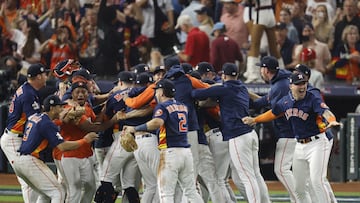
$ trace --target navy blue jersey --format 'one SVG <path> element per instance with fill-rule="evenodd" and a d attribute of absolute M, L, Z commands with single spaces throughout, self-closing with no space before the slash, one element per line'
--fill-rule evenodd
<path fill-rule="evenodd" d="M 30 154 L 38 158 L 40 157 L 39 153 L 43 150 L 49 145 L 53 148 L 60 144 L 64 141 L 59 132 L 59 128 L 51 121 L 47 114 L 41 113 L 37 113 L 30 116 L 26 124 L 22 143 L 19 150 L 20 154 L 24 155 L 28 155 Z"/>
<path fill-rule="evenodd" d="M 110 118 L 112 118 L 115 114 L 116 112 L 121 111 L 126 109 L 126 105 L 123 99 L 124 97 L 130 90 L 129 88 L 126 89 L 117 91 L 112 94 L 107 101 L 106 106 L 105 114 Z"/>
<path fill-rule="evenodd" d="M 273 108 L 279 100 L 283 97 L 287 95 L 290 90 L 289 85 L 289 78 L 291 74 L 292 73 L 286 70 L 280 69 L 272 79 L 271 78 L 270 85 L 270 90 L 268 94 L 264 96 L 259 99 L 255 100 L 252 104 L 254 108 L 259 108 L 268 107 Z M 290 125 L 286 118 L 283 116 L 274 120 L 273 123 L 275 134 L 278 138 L 294 138 Z"/>
<path fill-rule="evenodd" d="M 154 114 L 153 118 L 161 118 L 164 122 L 163 126 L 160 126 L 159 137 L 159 149 L 162 149 L 174 147 L 183 147 L 187 148 L 191 146 L 188 143 L 187 137 L 188 127 L 188 109 L 186 105 L 177 101 L 173 99 L 169 100 L 159 104 L 155 107 Z"/>
<path fill-rule="evenodd" d="M 7 124 L 6 128 L 14 133 L 23 134 L 25 124 L 27 120 L 32 114 L 41 112 L 41 103 L 38 91 L 33 88 L 27 81 L 23 85 L 18 88 L 13 97 L 11 103 L 9 107 L 9 111 L 7 120 Z"/>
<path fill-rule="evenodd" d="M 308 91 L 307 91 L 304 99 L 297 101 L 295 101 L 291 93 L 291 92 L 280 100 L 279 101 L 272 110 L 273 114 L 278 115 L 285 112 L 285 116 L 290 123 L 293 130 L 293 133 L 297 139 L 301 139 L 313 136 L 322 132 L 323 132 L 323 129 L 319 128 L 318 122 L 319 122 L 318 118 L 324 113 L 324 111 L 328 109 L 327 105 L 323 102 L 321 98 Z"/>
<path fill-rule="evenodd" d="M 200 89 L 192 91 L 192 96 L 197 99 L 204 99 L 210 97 L 215 97 L 219 102 L 221 118 L 221 128 L 224 140 L 226 141 L 232 138 L 251 132 L 253 129 L 249 126 L 243 123 L 242 120 L 243 117 L 249 116 L 249 95 L 247 89 L 241 81 L 237 80 L 230 80 L 232 81 L 227 81 L 222 85 L 217 86 L 213 86 L 207 89 Z"/>

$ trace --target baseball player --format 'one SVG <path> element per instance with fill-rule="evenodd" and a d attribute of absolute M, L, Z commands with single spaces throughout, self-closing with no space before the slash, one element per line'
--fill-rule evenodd
<path fill-rule="evenodd" d="M 274 165 L 274 171 L 277 177 L 287 190 L 290 196 L 291 202 L 295 202 L 295 198 L 294 179 L 291 169 L 296 141 L 289 124 L 285 117 L 281 117 L 274 120 L 273 125 L 277 141 L 276 144 L 275 156 Z M 253 100 L 252 107 L 258 109 L 269 106 L 273 108 L 277 102 L 279 100 L 283 97 L 288 94 L 289 90 L 289 81 L 288 79 L 291 74 L 288 70 L 280 69 L 278 62 L 276 58 L 271 56 L 266 56 L 261 59 L 260 64 L 256 64 L 261 67 L 260 68 L 261 77 L 266 83 L 270 83 L 270 90 L 268 94 L 261 97 L 251 93 L 250 94 Z"/>
<path fill-rule="evenodd" d="M 74 141 L 64 141 L 60 134 L 57 126 L 51 121 L 55 119 L 59 119 L 59 115 L 63 108 L 64 103 L 55 95 L 50 95 L 44 101 L 44 113 L 36 113 L 29 117 L 25 129 L 22 143 L 19 149 L 20 156 L 13 163 L 15 173 L 20 177 L 36 191 L 41 195 L 50 198 L 51 202 L 63 203 L 65 200 L 65 192 L 62 187 L 58 182 L 54 174 L 51 170 L 40 158 L 40 153 L 49 145 L 52 147 L 56 147 L 62 151 L 66 151 L 76 149 L 82 146 L 82 145 L 90 143 L 98 137 L 95 133 L 89 133 L 84 138 Z"/>
<path fill-rule="evenodd" d="M 66 184 L 67 188 L 67 195 L 66 202 L 91 202 L 96 190 L 94 171 L 94 166 L 92 158 L 93 153 L 92 146 L 88 144 L 86 144 L 75 150 L 63 152 L 61 159 L 61 166 Z M 79 122 L 62 123 L 60 127 L 61 131 L 61 134 L 65 140 L 77 140 L 82 138 L 89 132 L 96 132 L 103 131 L 109 128 L 117 121 L 115 115 L 111 120 L 104 122 L 95 116 L 91 106 L 87 101 L 88 99 L 88 88 L 86 83 L 82 82 L 72 83 L 71 89 L 72 91 L 72 98 L 69 103 L 65 108 L 74 108 L 74 106 L 80 106 L 85 108 L 85 113 L 81 118 Z M 82 196 L 82 188 L 84 192 Z"/>
<path fill-rule="evenodd" d="M 1 138 L 1 148 L 9 161 L 10 164 L 12 165 L 17 156 L 17 151 L 20 147 L 24 131 L 24 126 L 27 120 L 32 114 L 36 113 L 40 113 L 41 109 L 41 102 L 39 98 L 39 90 L 44 87 L 46 83 L 48 70 L 41 64 L 34 64 L 29 67 L 27 75 L 28 79 L 23 85 L 18 88 L 10 103 L 8 115 L 6 128 Z M 32 193 L 31 189 L 22 179 L 18 178 L 19 182 L 20 182 L 24 201 L 25 203 L 36 202 L 37 196 L 39 195 Z"/>
<path fill-rule="evenodd" d="M 193 90 L 191 95 L 196 99 L 215 98 L 219 101 L 222 132 L 224 140 L 229 142 L 229 151 L 232 162 L 240 178 L 246 189 L 246 194 L 248 202 L 270 202 L 270 200 L 265 182 L 260 172 L 258 156 L 258 152 L 259 146 L 257 133 L 251 128 L 243 123 L 241 119 L 249 114 L 249 96 L 246 88 L 240 81 L 236 79 L 238 74 L 238 69 L 236 65 L 232 63 L 225 63 L 223 66 L 223 73 L 222 78 L 224 81 L 224 85 L 213 86 L 206 89 Z"/>
<path fill-rule="evenodd" d="M 307 66 L 302 64 L 298 64 L 295 68 L 295 72 L 299 72 L 306 76 L 309 81 L 307 88 L 307 91 L 311 92 L 315 95 L 323 100 L 320 89 L 313 87 L 311 83 L 310 85 L 310 81 L 312 70 Z M 328 157 L 328 158 L 325 159 L 329 159 L 331 152 L 331 151 L 333 144 L 333 135 L 331 129 L 326 129 L 325 133 L 329 141 L 328 144 L 329 144 L 326 149 L 326 153 Z M 330 184 L 327 178 L 324 181 L 325 186 L 328 191 L 329 196 L 330 194 L 331 201 L 332 203 L 336 203 L 337 201 L 334 194 Z M 316 197 L 312 192 L 314 191 L 313 189 L 309 189 L 310 194 L 313 202 L 318 202 L 313 198 Z M 318 125 L 320 128 L 324 128 L 327 124 L 323 122 L 319 122 Z"/>
<path fill-rule="evenodd" d="M 174 202 L 174 198 L 175 188 L 178 181 L 183 189 L 186 196 L 190 202 L 202 202 L 201 196 L 197 193 L 195 185 L 193 161 L 189 143 L 187 142 L 188 116 L 188 108 L 184 104 L 179 102 L 174 99 L 175 91 L 175 86 L 170 80 L 163 79 L 156 84 L 155 96 L 158 103 L 154 111 L 153 119 L 145 123 L 134 127 L 128 126 L 124 127 L 127 132 L 134 133 L 138 131 L 152 131 L 160 128 L 159 137 L 160 161 L 158 169 L 157 181 L 160 194 L 160 202 Z"/>
<path fill-rule="evenodd" d="M 138 201 L 139 197 L 136 189 L 136 176 L 139 176 L 138 171 L 138 167 L 133 153 L 127 152 L 120 146 L 120 136 L 123 123 L 122 121 L 118 127 L 120 131 L 114 133 L 114 141 L 105 157 L 100 178 L 101 182 L 101 186 L 97 189 L 97 193 L 95 197 L 95 202 L 108 202 L 116 192 L 120 192 L 118 187 L 115 192 L 113 186 L 118 186 L 121 177 L 121 185 L 124 190 L 124 194 L 130 202 Z M 123 71 L 118 74 L 118 80 L 117 82 L 118 90 L 111 95 L 106 104 L 105 114 L 108 118 L 114 116 L 116 112 L 125 110 L 126 106 L 124 102 L 124 98 L 133 86 L 135 81 L 135 76 L 131 73 L 127 71 Z M 107 191 L 107 194 L 103 193 Z M 111 200 L 115 202 L 115 199 Z"/>
<path fill-rule="evenodd" d="M 306 193 L 306 183 L 310 181 L 318 202 L 331 202 L 330 197 L 326 188 L 323 183 L 326 178 L 328 160 L 329 156 L 325 153 L 329 141 L 326 136 L 323 128 L 319 128 L 317 120 L 320 115 L 328 122 L 327 128 L 340 125 L 333 114 L 322 100 L 317 96 L 307 90 L 307 79 L 302 73 L 293 73 L 290 78 L 290 90 L 289 94 L 279 100 L 273 109 L 262 115 L 255 118 L 247 117 L 243 118 L 244 123 L 252 125 L 259 122 L 264 122 L 272 120 L 279 116 L 284 114 L 289 121 L 297 141 L 294 154 L 292 167 L 295 180 L 295 191 L 298 202 L 312 202 Z"/>

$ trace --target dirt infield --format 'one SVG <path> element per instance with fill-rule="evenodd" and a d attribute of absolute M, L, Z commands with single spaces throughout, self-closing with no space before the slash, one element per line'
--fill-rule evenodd
<path fill-rule="evenodd" d="M 334 192 L 359 192 L 360 194 L 360 181 L 356 181 L 358 182 L 337 183 L 331 183 L 332 188 Z M 8 174 L 0 173 L 0 185 L 19 185 L 19 184 L 14 174 Z M 279 181 L 266 181 L 267 186 L 270 191 L 285 191 L 285 189 Z"/>

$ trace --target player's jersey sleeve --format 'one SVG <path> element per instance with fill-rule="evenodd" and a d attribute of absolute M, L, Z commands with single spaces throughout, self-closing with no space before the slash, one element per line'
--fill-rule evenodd
<path fill-rule="evenodd" d="M 218 85 L 220 86 L 213 86 L 209 88 L 205 89 L 197 89 L 193 90 L 191 94 L 193 98 L 198 99 L 205 99 L 209 97 L 216 98 L 223 95 L 227 94 L 227 89 L 222 85 Z"/>
<path fill-rule="evenodd" d="M 324 112 L 324 111 L 329 109 L 329 108 L 321 98 L 317 96 L 313 95 L 313 97 L 312 95 L 313 101 L 312 105 L 314 112 L 321 116 Z"/>
<path fill-rule="evenodd" d="M 210 86 L 209 84 L 202 82 L 202 81 L 195 78 L 189 75 L 185 75 L 188 77 L 192 84 L 192 87 L 195 89 L 209 88 Z"/>
<path fill-rule="evenodd" d="M 167 111 L 165 107 L 166 106 L 161 105 L 157 105 L 154 110 L 154 113 L 153 118 L 159 118 L 165 121 L 166 121 L 167 117 L 169 116 Z"/>
<path fill-rule="evenodd" d="M 49 145 L 53 148 L 65 141 L 64 140 L 60 134 L 59 129 L 54 123 L 49 120 L 48 122 L 44 123 L 42 127 L 44 130 L 43 134 L 44 136 L 48 141 Z"/>
<path fill-rule="evenodd" d="M 141 108 L 143 106 L 148 103 L 153 99 L 155 91 L 154 90 L 154 89 L 156 85 L 154 82 L 153 84 L 149 85 L 142 93 L 137 96 L 133 98 L 128 98 L 125 100 L 125 104 L 129 107 L 135 109 Z"/>
<path fill-rule="evenodd" d="M 110 118 L 118 111 L 125 109 L 126 107 L 124 100 L 123 101 L 124 95 L 124 91 L 118 91 L 111 95 L 106 104 L 106 107 L 105 112 L 106 116 Z"/>

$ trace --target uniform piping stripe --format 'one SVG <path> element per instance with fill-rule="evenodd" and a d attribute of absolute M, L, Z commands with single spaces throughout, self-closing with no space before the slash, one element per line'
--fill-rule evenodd
<path fill-rule="evenodd" d="M 325 163 L 324 162 L 325 162 L 326 150 L 326 142 L 325 142 L 327 138 L 325 136 L 325 139 L 321 139 L 321 142 L 323 146 L 323 155 L 322 159 L 323 161 L 322 160 L 321 174 L 324 174 Z M 330 196 L 329 193 L 325 187 L 325 185 L 323 177 L 321 175 L 321 182 L 322 188 L 324 192 L 325 195 L 326 193 L 327 201 L 327 202 L 331 202 Z"/>
<path fill-rule="evenodd" d="M 291 196 L 295 199 L 294 191 L 291 191 L 291 189 L 288 184 L 288 183 L 284 177 L 283 174 L 282 168 L 281 166 L 283 165 L 283 161 L 285 153 L 289 140 L 290 139 L 286 139 L 286 142 L 284 147 L 282 153 L 280 164 L 280 173 L 285 185 L 285 186 L 289 192 Z"/>

